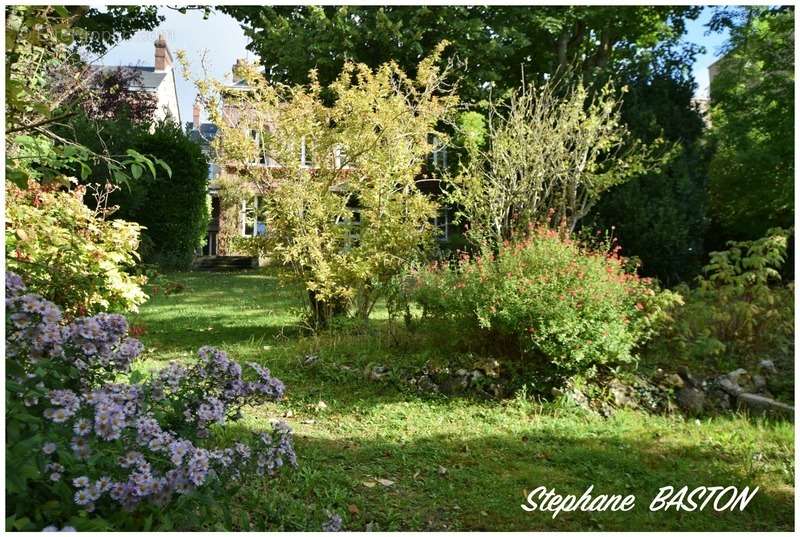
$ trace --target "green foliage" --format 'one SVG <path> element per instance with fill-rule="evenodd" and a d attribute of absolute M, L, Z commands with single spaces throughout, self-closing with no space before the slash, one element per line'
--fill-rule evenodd
<path fill-rule="evenodd" d="M 342 67 L 349 60 L 364 63 L 374 68 L 393 60 L 407 73 L 414 73 L 420 58 L 430 54 L 439 42 L 446 40 L 453 44 L 448 53 L 462 62 L 457 73 L 462 80 L 458 90 L 461 100 L 475 104 L 494 96 L 504 96 L 519 86 L 520 67 L 524 66 L 525 82 L 539 82 L 543 73 L 552 73 L 575 62 L 580 62 L 580 71 L 590 79 L 599 71 L 607 73 L 632 62 L 650 62 L 662 56 L 668 47 L 676 46 L 685 29 L 685 20 L 697 17 L 701 8 L 680 6 L 538 6 L 534 9 L 522 6 L 478 6 L 224 6 L 219 9 L 240 21 L 250 41 L 248 48 L 262 58 L 271 58 L 265 72 L 270 81 L 287 83 L 307 83 L 310 69 L 314 69 L 321 83 L 327 85 L 338 77 Z"/>
<path fill-rule="evenodd" d="M 75 119 L 64 135 L 73 137 L 77 142 L 95 151 L 105 150 L 111 153 L 147 154 L 151 164 L 136 162 L 129 165 L 131 177 L 109 197 L 109 202 L 117 208 L 116 217 L 138 223 L 144 227 L 140 252 L 144 262 L 157 264 L 165 268 L 188 268 L 195 252 L 202 244 L 210 217 L 207 199 L 208 161 L 199 144 L 193 140 L 175 123 L 167 119 L 154 124 L 123 114 L 111 119 L 93 119 L 84 115 Z M 112 172 L 103 161 L 93 166 L 91 175 L 82 183 L 91 183 L 93 177 L 106 175 Z"/>
<path fill-rule="evenodd" d="M 76 32 L 73 26 L 87 8 L 68 9 L 61 6 L 11 6 L 6 13 L 6 107 L 5 111 L 6 127 L 6 177 L 23 188 L 31 178 L 43 183 L 55 182 L 67 185 L 71 174 L 85 179 L 102 163 L 104 173 L 96 178 L 99 182 L 125 183 L 134 175 L 148 169 L 155 176 L 154 164 L 145 156 L 124 147 L 118 152 L 94 151 L 63 136 L 62 127 L 66 121 L 83 113 L 87 102 L 98 103 L 93 84 L 98 81 L 97 73 L 88 68 L 72 49 Z M 104 105 L 113 103 L 115 99 L 104 96 Z"/>
<path fill-rule="evenodd" d="M 391 62 L 374 71 L 362 64 L 347 63 L 338 78 L 327 89 L 332 99 L 323 99 L 323 88 L 315 80 L 310 85 L 289 87 L 268 83 L 256 65 L 240 64 L 235 74 L 247 85 L 248 91 L 230 91 L 223 82 L 202 80 L 197 83 L 212 120 L 220 127 L 214 142 L 215 153 L 230 171 L 219 180 L 228 204 L 236 205 L 257 195 L 263 195 L 263 210 L 271 253 L 305 285 L 314 321 L 324 323 L 331 313 L 353 307 L 366 320 L 390 280 L 420 258 L 431 240 L 436 203 L 420 191 L 415 181 L 432 149 L 429 136 L 454 109 L 456 100 L 442 83 L 449 69 L 438 64 L 444 43 L 418 65 L 416 78 L 409 77 Z M 280 166 L 262 165 L 273 161 Z"/>
<path fill-rule="evenodd" d="M 473 119 L 462 123 L 468 130 L 459 136 L 464 139 L 467 156 L 457 175 L 449 181 L 449 199 L 459 210 L 459 216 L 469 224 L 468 236 L 476 244 L 494 249 L 503 241 L 523 232 L 532 224 L 564 224 L 572 232 L 580 220 L 587 215 L 603 192 L 649 168 L 651 148 L 642 148 L 628 139 L 630 134 L 620 118 L 621 99 L 610 82 L 594 94 L 590 93 L 581 81 L 573 82 L 567 78 L 550 79 L 544 85 L 523 87 L 502 105 L 491 104 L 488 121 L 486 150 L 480 144 L 481 125 Z"/>
<path fill-rule="evenodd" d="M 611 188 L 601 197 L 588 220 L 590 225 L 602 229 L 615 228 L 615 234 L 624 248 L 624 255 L 641 258 L 641 274 L 657 277 L 668 286 L 699 274 L 704 254 L 704 240 L 707 224 L 706 216 L 707 196 L 706 192 L 708 151 L 702 145 L 703 124 L 700 114 L 691 104 L 695 84 L 682 67 L 686 62 L 684 58 L 677 58 L 669 64 L 627 74 L 629 90 L 622 105 L 622 117 L 633 135 L 648 144 L 661 137 L 674 145 L 659 168 L 642 175 L 636 175 L 628 182 Z"/>
<path fill-rule="evenodd" d="M 208 179 L 208 161 L 199 144 L 189 138 L 175 123 L 166 120 L 156 124 L 152 131 L 142 129 L 136 138 L 127 142 L 133 147 L 168 165 L 157 170 L 155 177 L 140 174 L 136 185 L 132 185 L 129 195 L 138 199 L 128 207 L 124 198 L 120 200 L 120 217 L 139 223 L 146 228 L 144 232 L 152 242 L 152 248 L 144 260 L 168 268 L 185 268 L 189 266 L 195 252 L 201 245 L 206 232 L 210 216 L 206 198 Z M 120 194 L 128 195 L 124 188 Z"/>
<path fill-rule="evenodd" d="M 685 307 L 676 313 L 670 329 L 656 346 L 656 352 L 686 357 L 694 362 L 707 363 L 724 359 L 737 367 L 768 357 L 791 355 L 794 338 L 794 283 L 781 284 L 780 269 L 786 255 L 788 231 L 775 228 L 760 239 L 740 242 L 730 241 L 728 250 L 712 252 L 704 276 L 698 278 L 696 287 L 692 289 L 684 285 L 678 289 L 684 297 Z"/>
<path fill-rule="evenodd" d="M 83 46 L 95 54 L 105 53 L 110 47 L 119 42 L 131 39 L 136 32 L 154 30 L 164 19 L 163 15 L 158 15 L 158 6 L 106 6 L 102 8 L 90 7 L 68 7 L 73 12 L 79 12 L 80 16 L 75 24 L 77 45 Z"/>
<path fill-rule="evenodd" d="M 752 239 L 762 236 L 770 226 L 789 227 L 794 223 L 794 7 L 754 6 L 718 13 L 717 23 L 731 28 L 727 53 L 717 64 L 719 71 L 711 86 L 711 139 L 716 149 L 710 165 L 710 198 L 716 233 L 715 242 L 720 245 L 723 239 Z"/>
<path fill-rule="evenodd" d="M 138 259 L 136 251 L 140 229 L 138 225 L 120 220 L 107 221 L 84 205 L 82 199 L 85 192 L 82 187 L 70 192 L 60 191 L 31 182 L 26 190 L 21 189 L 11 183 L 6 183 L 6 212 L 5 249 L 7 268 L 23 276 L 32 290 L 61 306 L 67 315 L 81 315 L 101 311 L 134 311 L 147 298 L 140 287 L 146 279 L 127 274 L 126 269 L 133 266 Z"/>
<path fill-rule="evenodd" d="M 636 348 L 651 337 L 669 306 L 679 302 L 677 295 L 659 290 L 652 282 L 625 271 L 624 260 L 615 255 L 589 250 L 569 239 L 561 239 L 555 230 L 536 229 L 528 238 L 515 243 L 503 243 L 497 255 L 480 256 L 472 260 L 465 254 L 455 268 L 444 267 L 421 271 L 411 297 L 423 307 L 427 319 L 443 319 L 452 323 L 450 330 L 454 337 L 475 334 L 496 346 L 504 342 L 514 345 L 520 353 L 533 363 L 540 359 L 564 372 L 588 372 L 600 366 L 610 367 L 635 362 Z"/>

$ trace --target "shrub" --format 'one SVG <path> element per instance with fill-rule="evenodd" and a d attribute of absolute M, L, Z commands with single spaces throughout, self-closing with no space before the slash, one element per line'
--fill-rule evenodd
<path fill-rule="evenodd" d="M 677 301 L 675 294 L 659 291 L 654 283 L 625 271 L 623 259 L 614 252 L 607 254 L 590 250 L 569 239 L 562 239 L 555 230 L 536 229 L 528 238 L 512 243 L 504 242 L 497 255 L 487 255 L 471 259 L 465 253 L 457 266 L 435 268 L 421 272 L 413 297 L 423 307 L 424 315 L 445 318 L 456 324 L 461 333 L 476 333 L 494 346 L 503 341 L 511 342 L 524 357 L 537 356 L 564 372 L 587 371 L 599 365 L 611 366 L 633 362 L 636 348 L 652 335 L 667 306 Z"/>
<path fill-rule="evenodd" d="M 697 278 L 697 286 L 691 290 L 686 284 L 677 288 L 685 298 L 686 306 L 675 316 L 675 321 L 667 333 L 662 353 L 673 356 L 678 355 L 699 364 L 727 357 L 735 367 L 766 356 L 790 355 L 794 337 L 794 283 L 782 285 L 779 270 L 785 258 L 789 232 L 778 227 L 769 230 L 766 236 L 754 241 L 730 242 L 728 250 L 711 253 L 709 263 L 704 269 L 705 274 Z"/>
<path fill-rule="evenodd" d="M 210 508 L 230 495 L 222 488 L 248 475 L 273 474 L 283 466 L 297 464 L 288 427 L 278 422 L 271 433 L 253 434 L 249 440 L 223 443 L 223 424 L 239 417 L 243 405 L 282 398 L 285 386 L 266 369 L 253 363 L 254 380 L 245 380 L 241 366 L 217 349 L 202 347 L 195 365 L 171 364 L 144 380 L 130 371 L 131 362 L 142 352 L 142 344 L 127 335 L 127 322 L 121 315 L 102 313 L 63 324 L 59 308 L 36 294 L 29 294 L 18 275 L 6 273 L 6 465 L 6 487 L 7 529 L 31 530 L 68 525 L 80 530 L 149 529 L 155 515 L 160 529 L 178 527 L 198 517 L 198 508 Z"/>
<path fill-rule="evenodd" d="M 155 157 L 168 164 L 171 171 L 159 170 L 154 179 L 143 175 L 139 180 L 142 184 L 136 188 L 144 190 L 141 201 L 128 208 L 123 200 L 120 204 L 121 208 L 120 216 L 143 225 L 146 229 L 145 233 L 152 242 L 152 248 L 145 260 L 167 268 L 188 268 L 196 250 L 200 247 L 205 236 L 210 216 L 207 200 L 208 172 L 208 162 L 199 144 L 189 138 L 178 125 L 170 121 L 158 122 L 152 131 L 141 130 L 133 144 L 139 151 Z"/>
<path fill-rule="evenodd" d="M 62 307 L 68 316 L 98 312 L 102 310 L 121 311 L 135 310 L 147 297 L 140 288 L 146 278 L 128 275 L 124 270 L 136 263 L 140 226 L 120 220 L 103 220 L 82 202 L 86 189 L 80 187 L 68 192 L 30 182 L 27 189 L 21 189 L 10 183 L 6 184 L 6 258 L 8 268 L 23 276 L 32 290 Z"/>
<path fill-rule="evenodd" d="M 333 316 L 351 310 L 361 318 L 367 320 L 390 280 L 403 272 L 430 247 L 437 204 L 417 188 L 416 179 L 434 147 L 432 133 L 445 138 L 436 128 L 454 112 L 457 101 L 447 83 L 451 65 L 439 65 L 445 42 L 420 62 L 412 79 L 391 62 L 374 69 L 347 61 L 336 81 L 324 89 L 318 82 L 287 88 L 264 79 L 261 66 L 245 62 L 237 65 L 236 76 L 253 91 L 234 91 L 222 81 L 197 80 L 197 85 L 211 118 L 220 128 L 212 144 L 217 156 L 227 170 L 220 179 L 223 209 L 262 194 L 267 246 L 271 257 L 286 267 L 304 287 L 309 316 L 315 326 L 325 326 Z M 229 109 L 248 110 L 232 120 Z M 281 166 L 257 166 L 259 162 L 277 162 Z M 264 242 L 253 247 L 263 252 Z"/>

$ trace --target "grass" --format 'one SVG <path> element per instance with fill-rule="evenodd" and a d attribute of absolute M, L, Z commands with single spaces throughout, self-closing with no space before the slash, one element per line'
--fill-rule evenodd
<path fill-rule="evenodd" d="M 449 359 L 450 349 L 433 346 L 425 334 L 410 333 L 379 318 L 366 327 L 358 326 L 313 336 L 297 328 L 296 289 L 281 285 L 278 273 L 268 270 L 237 273 L 176 273 L 168 278 L 186 286 L 182 293 L 154 296 L 130 321 L 146 330 L 141 338 L 149 350 L 141 368 L 157 368 L 171 359 L 187 359 L 203 344 L 218 346 L 243 362 L 256 361 L 269 367 L 289 388 L 286 402 L 251 409 L 237 427 L 264 429 L 273 419 L 284 419 L 293 427 L 300 467 L 275 479 L 249 479 L 234 498 L 233 529 L 319 530 L 326 510 L 340 514 L 347 530 L 684 530 L 791 531 L 794 527 L 794 429 L 791 423 L 737 416 L 698 420 L 623 410 L 606 419 L 561 406 L 531 401 L 522 394 L 502 402 L 417 394 L 393 380 L 369 381 L 363 373 L 372 363 L 412 369 L 428 361 Z M 761 488 L 744 512 L 650 512 L 648 506 L 660 487 L 729 485 Z M 596 493 L 636 495 L 636 507 L 630 512 L 563 513 L 554 520 L 551 513 L 522 511 L 527 492 L 543 484 L 561 494 L 580 494 L 593 483 Z M 309 367 L 302 362 L 307 353 L 320 357 Z M 203 520 L 195 529 L 219 527 L 213 521 Z"/>

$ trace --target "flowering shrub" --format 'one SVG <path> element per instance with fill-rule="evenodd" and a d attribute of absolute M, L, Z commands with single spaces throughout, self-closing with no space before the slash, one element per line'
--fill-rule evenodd
<path fill-rule="evenodd" d="M 103 220 L 83 203 L 84 187 L 67 192 L 30 182 L 27 189 L 21 189 L 9 182 L 6 186 L 6 257 L 8 268 L 24 277 L 31 290 L 60 305 L 67 316 L 82 315 L 108 310 L 119 311 L 133 310 L 147 298 L 140 287 L 145 281 L 145 277 L 128 275 L 124 270 L 136 263 L 140 226 L 121 220 Z"/>
<path fill-rule="evenodd" d="M 459 333 L 476 334 L 495 345 L 510 341 L 524 356 L 542 358 L 565 372 L 585 371 L 602 363 L 610 366 L 632 362 L 635 358 L 635 348 L 652 335 L 666 308 L 679 300 L 676 294 L 658 290 L 654 282 L 625 270 L 625 260 L 618 255 L 618 246 L 610 254 L 588 249 L 569 239 L 562 239 L 555 230 L 536 229 L 524 240 L 502 244 L 497 255 L 488 255 L 472 259 L 464 253 L 456 266 L 434 266 L 419 273 L 412 298 L 421 305 L 426 317 L 445 319 L 457 325 Z"/>
<path fill-rule="evenodd" d="M 283 398 L 284 384 L 259 364 L 249 364 L 254 373 L 246 380 L 242 368 L 222 351 L 209 347 L 200 348 L 198 362 L 188 366 L 172 363 L 144 380 L 131 371 L 131 363 L 142 351 L 141 342 L 127 336 L 127 323 L 123 316 L 103 313 L 63 323 L 59 307 L 37 295 L 28 293 L 19 275 L 6 273 L 6 399 L 7 529 L 32 530 L 65 526 L 80 529 L 149 529 L 154 512 L 165 529 L 179 523 L 180 508 L 195 517 L 198 506 L 212 506 L 220 499 L 219 488 L 248 474 L 273 475 L 284 465 L 297 465 L 289 427 L 279 422 L 271 430 L 220 448 L 219 426 L 239 417 L 244 405 Z M 161 509 L 168 504 L 177 507 L 167 512 Z"/>

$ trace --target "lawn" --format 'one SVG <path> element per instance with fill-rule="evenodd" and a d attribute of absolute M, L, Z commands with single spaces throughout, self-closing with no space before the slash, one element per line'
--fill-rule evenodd
<path fill-rule="evenodd" d="M 319 530 L 328 510 L 341 514 L 347 530 L 684 530 L 791 531 L 794 527 L 794 425 L 739 416 L 699 420 L 622 410 L 608 419 L 549 403 L 536 403 L 522 394 L 503 402 L 418 394 L 392 377 L 373 382 L 363 373 L 377 363 L 397 370 L 447 358 L 448 348 L 432 346 L 429 336 L 390 324 L 381 311 L 367 328 L 354 323 L 333 332 L 311 335 L 297 326 L 297 290 L 281 283 L 278 273 L 270 269 L 235 273 L 174 273 L 166 278 L 186 286 L 180 293 L 164 294 L 161 287 L 130 321 L 145 332 L 140 336 L 148 350 L 142 369 L 157 367 L 172 359 L 190 360 L 197 348 L 208 343 L 223 349 L 242 362 L 255 361 L 264 365 L 287 384 L 288 399 L 280 404 L 249 409 L 240 427 L 266 429 L 272 419 L 285 419 L 294 430 L 299 469 L 272 480 L 248 479 L 234 500 L 237 511 L 230 516 L 235 529 Z M 760 486 L 759 492 L 743 512 L 650 512 L 648 507 L 660 486 L 693 487 L 704 485 Z M 596 493 L 636 495 L 636 506 L 631 512 L 563 513 L 553 520 L 552 513 L 522 511 L 527 492 L 543 484 L 561 494 L 580 494 L 593 483 Z M 217 527 L 206 519 L 194 529 Z"/>

